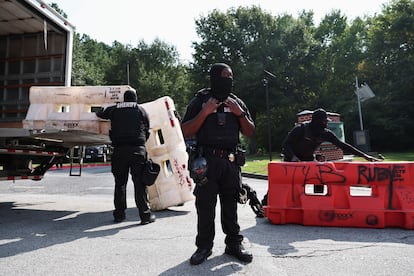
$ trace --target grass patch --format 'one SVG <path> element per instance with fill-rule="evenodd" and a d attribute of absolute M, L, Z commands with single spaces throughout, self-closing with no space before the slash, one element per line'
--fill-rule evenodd
<path fill-rule="evenodd" d="M 267 155 L 252 155 L 246 157 L 246 164 L 242 168 L 242 172 L 247 173 L 266 175 L 268 174 L 268 170 L 269 156 Z M 410 162 L 414 161 L 414 152 L 387 152 L 385 153 L 381 153 L 384 158 L 384 162 Z M 281 162 L 280 153 L 272 153 L 272 162 Z M 358 157 L 354 157 L 352 161 L 366 161 L 365 159 Z M 377 157 L 377 154 L 372 153 L 373 157 Z"/>
<path fill-rule="evenodd" d="M 411 162 L 409 161 L 414 161 L 414 152 L 402 152 L 404 153 L 398 152 L 390 152 L 386 153 L 382 153 L 382 154 L 385 158 L 384 162 L 401 161 L 406 161 Z"/>
<path fill-rule="evenodd" d="M 250 160 L 252 161 L 247 161 L 245 165 L 242 168 L 242 172 L 249 173 L 265 175 L 269 174 L 268 173 L 268 165 L 269 161 L 267 160 Z"/>

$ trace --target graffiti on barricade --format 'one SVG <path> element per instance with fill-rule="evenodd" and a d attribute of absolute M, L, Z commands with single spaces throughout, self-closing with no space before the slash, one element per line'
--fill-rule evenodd
<path fill-rule="evenodd" d="M 404 179 L 403 175 L 406 171 L 405 166 L 403 165 L 391 165 L 387 168 L 379 167 L 373 167 L 362 165 L 358 165 L 358 183 L 364 182 L 362 181 L 365 180 L 369 183 L 372 182 L 379 182 L 387 180 L 391 182 L 398 181 L 403 181 Z"/>
<path fill-rule="evenodd" d="M 347 178 L 340 173 L 336 172 L 332 166 L 321 164 L 316 165 L 316 170 L 312 169 L 312 167 L 307 165 L 301 165 L 298 163 L 289 163 L 284 165 L 285 175 L 292 179 L 292 184 L 296 184 L 298 180 L 303 180 L 303 183 L 324 184 L 346 184 Z"/>
<path fill-rule="evenodd" d="M 192 183 L 189 179 L 188 176 L 185 175 L 184 172 L 186 169 L 186 164 L 182 164 L 180 165 L 178 160 L 175 158 L 173 159 L 173 164 L 176 171 L 178 175 L 178 184 L 181 186 L 186 186 L 190 191 L 192 188 Z"/>
<path fill-rule="evenodd" d="M 338 171 L 331 165 L 329 163 L 325 164 L 317 164 L 314 166 L 309 166 L 308 164 L 292 163 L 283 164 L 285 175 L 292 179 L 293 184 L 303 180 L 304 183 L 327 184 L 347 184 L 347 177 L 344 171 Z M 404 164 L 398 164 L 396 165 L 391 165 L 387 168 L 367 165 L 358 165 L 356 174 L 357 172 L 358 179 L 356 184 L 364 184 L 374 182 L 380 182 L 388 180 L 391 183 L 395 181 L 404 181 L 404 175 L 407 171 Z"/>
<path fill-rule="evenodd" d="M 353 213 L 352 211 L 346 212 L 335 212 L 334 210 L 330 210 L 326 211 L 327 210 L 321 210 L 319 213 L 319 219 L 322 221 L 331 222 L 335 220 L 333 219 L 343 220 L 353 219 Z"/>

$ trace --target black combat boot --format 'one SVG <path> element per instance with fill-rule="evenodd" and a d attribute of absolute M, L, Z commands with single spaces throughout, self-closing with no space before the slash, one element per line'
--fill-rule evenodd
<path fill-rule="evenodd" d="M 212 254 L 212 250 L 210 249 L 198 248 L 195 253 L 191 256 L 190 260 L 190 264 L 195 265 L 201 264 L 203 262 Z"/>
<path fill-rule="evenodd" d="M 231 246 L 227 245 L 225 249 L 225 253 L 229 255 L 231 255 L 235 257 L 239 260 L 243 262 L 249 263 L 252 262 L 253 257 L 251 253 L 245 250 L 243 246 L 241 245 L 233 245 Z"/>

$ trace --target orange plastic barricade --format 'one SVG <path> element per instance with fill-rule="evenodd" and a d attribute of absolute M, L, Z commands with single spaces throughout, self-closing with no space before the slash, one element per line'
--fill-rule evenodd
<path fill-rule="evenodd" d="M 357 227 L 375 228 L 396 227 L 408 229 L 414 229 L 414 162 L 319 162 L 271 162 L 268 166 L 268 205 L 264 207 L 266 217 L 274 224 L 298 224 L 318 226 Z"/>

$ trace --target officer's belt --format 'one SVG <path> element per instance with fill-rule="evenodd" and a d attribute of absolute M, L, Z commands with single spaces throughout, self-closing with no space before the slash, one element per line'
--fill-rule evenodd
<path fill-rule="evenodd" d="M 234 161 L 230 159 L 232 155 L 234 159 L 235 150 L 223 149 L 215 148 L 203 147 L 203 152 L 208 155 L 209 154 L 221 158 L 229 159 L 230 161 Z"/>

